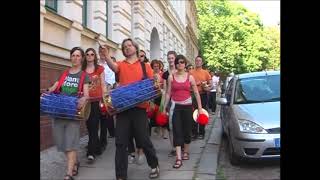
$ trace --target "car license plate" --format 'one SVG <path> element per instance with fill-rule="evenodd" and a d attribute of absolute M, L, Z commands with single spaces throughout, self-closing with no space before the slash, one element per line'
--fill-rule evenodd
<path fill-rule="evenodd" d="M 279 147 L 280 149 L 280 138 L 276 138 L 274 139 L 275 147 Z"/>

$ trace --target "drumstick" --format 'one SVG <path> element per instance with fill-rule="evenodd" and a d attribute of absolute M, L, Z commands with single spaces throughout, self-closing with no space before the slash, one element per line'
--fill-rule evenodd
<path fill-rule="evenodd" d="M 100 37 L 96 36 L 95 36 L 94 40 L 95 38 L 98 43 L 100 48 L 105 48 L 100 42 L 98 39 Z"/>

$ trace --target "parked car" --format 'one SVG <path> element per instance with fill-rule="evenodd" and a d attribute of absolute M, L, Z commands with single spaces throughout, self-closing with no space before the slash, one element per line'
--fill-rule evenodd
<path fill-rule="evenodd" d="M 221 104 L 221 117 L 224 135 L 227 135 L 228 141 L 228 150 L 231 164 L 238 164 L 243 159 L 249 159 L 280 158 L 280 77 L 280 71 L 265 71 L 263 72 L 258 72 L 242 74 L 233 76 L 229 83 L 225 93 L 221 98 L 217 98 L 217 104 Z"/>

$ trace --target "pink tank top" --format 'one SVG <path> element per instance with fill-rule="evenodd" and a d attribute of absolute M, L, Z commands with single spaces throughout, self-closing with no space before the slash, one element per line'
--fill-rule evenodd
<path fill-rule="evenodd" d="M 172 100 L 177 101 L 182 101 L 186 100 L 191 97 L 190 90 L 190 86 L 189 75 L 190 77 L 189 73 L 185 82 L 177 82 L 175 79 L 173 74 L 173 80 L 171 86 L 171 96 Z"/>

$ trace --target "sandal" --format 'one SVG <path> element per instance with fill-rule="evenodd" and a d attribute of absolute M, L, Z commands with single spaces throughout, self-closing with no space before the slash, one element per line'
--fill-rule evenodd
<path fill-rule="evenodd" d="M 182 160 L 180 159 L 176 159 L 175 164 L 174 163 L 173 168 L 176 168 L 177 169 L 181 167 L 182 165 Z"/>
<path fill-rule="evenodd" d="M 64 180 L 74 180 L 74 178 L 70 175 L 66 174 L 64 178 Z"/>
<path fill-rule="evenodd" d="M 150 175 L 149 173 L 149 178 L 151 178 L 151 179 L 159 177 L 160 173 L 160 170 L 158 165 L 155 169 L 154 171 L 152 168 Z"/>
<path fill-rule="evenodd" d="M 74 168 L 75 168 L 77 169 L 73 169 L 72 174 L 72 176 L 74 176 L 78 175 L 79 165 L 80 167 L 80 162 L 79 162 L 75 164 Z"/>
<path fill-rule="evenodd" d="M 189 153 L 187 152 L 183 152 L 182 160 L 189 160 Z"/>

